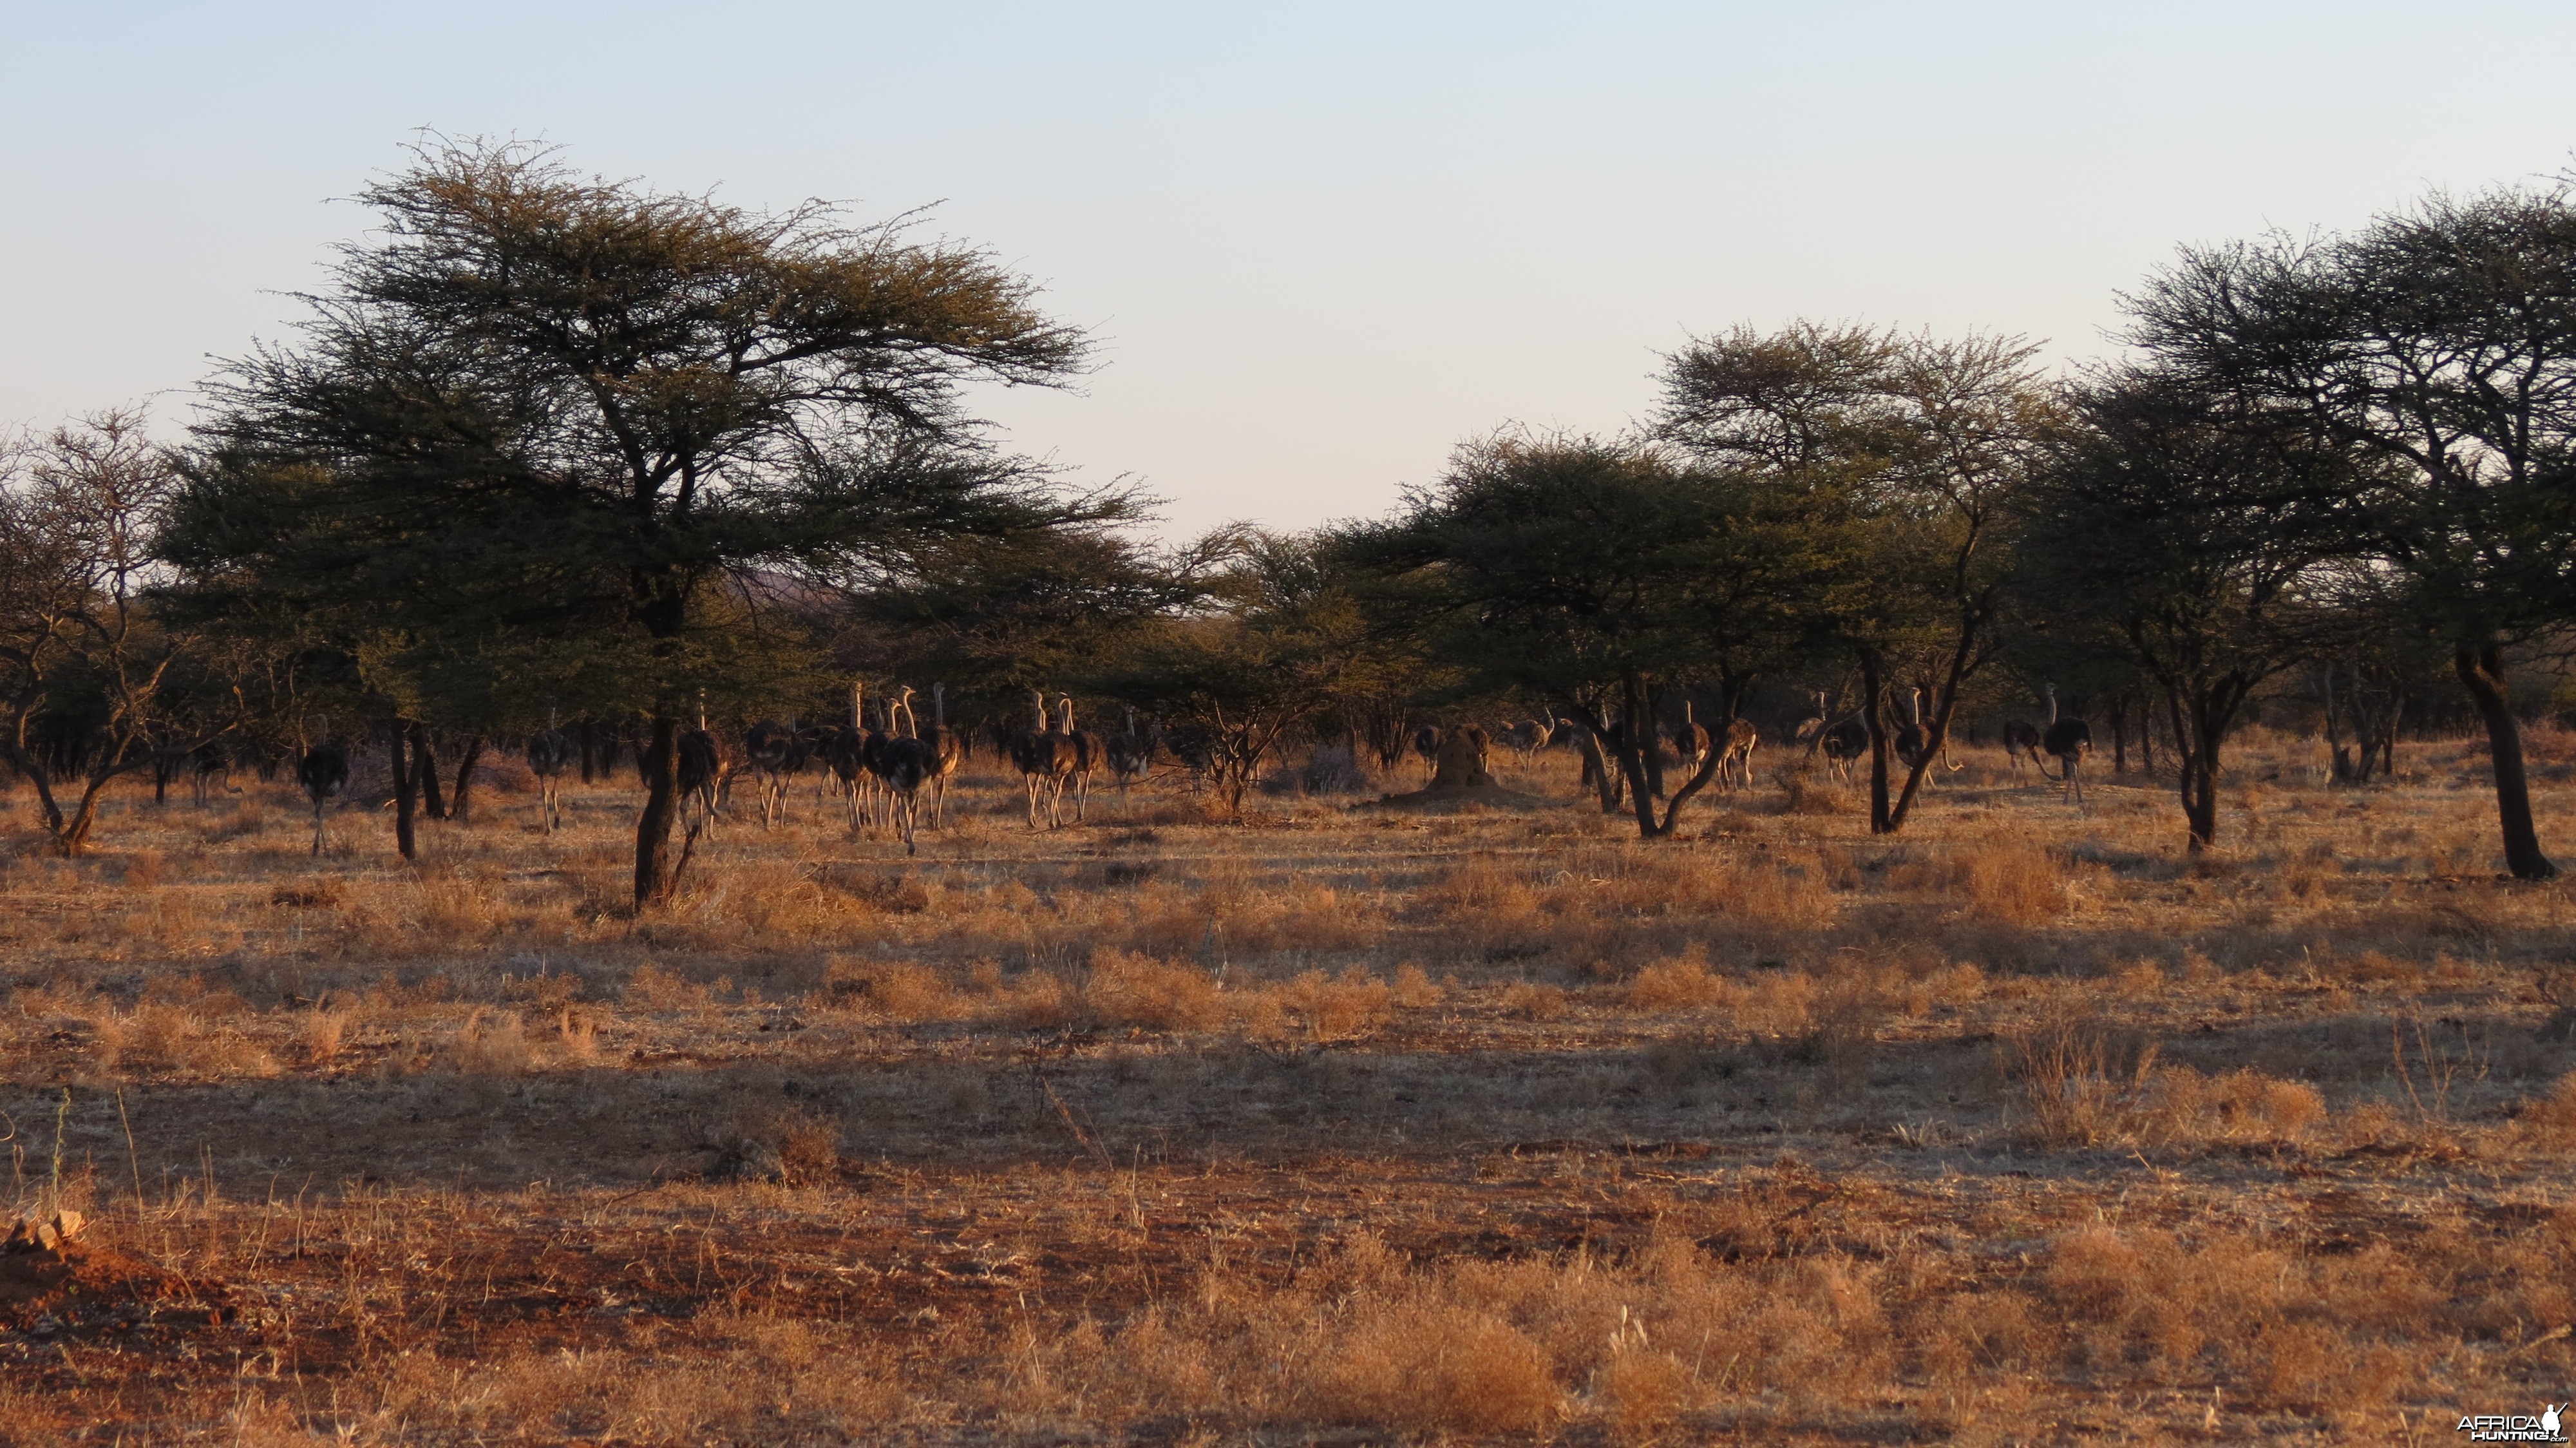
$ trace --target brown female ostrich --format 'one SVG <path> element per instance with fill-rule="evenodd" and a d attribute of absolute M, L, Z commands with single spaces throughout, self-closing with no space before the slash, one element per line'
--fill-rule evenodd
<path fill-rule="evenodd" d="M 1813 694 L 1815 713 L 1797 725 L 1793 733 L 1793 741 L 1812 751 L 1820 745 L 1828 717 L 1827 697 L 1824 690 L 1816 690 Z"/>
<path fill-rule="evenodd" d="M 827 766 L 837 782 L 846 803 L 851 834 L 858 834 L 862 829 L 873 775 L 866 764 L 872 748 L 878 745 L 865 726 L 863 683 L 854 682 L 850 691 L 850 722 L 833 731 L 822 745 Z"/>
<path fill-rule="evenodd" d="M 944 801 L 950 780 L 960 773 L 966 756 L 966 740 L 963 733 L 946 725 L 944 707 L 944 683 L 933 683 L 934 718 L 929 731 L 920 735 L 925 747 L 924 765 L 931 794 L 932 828 L 944 828 Z M 908 688 L 905 692 L 908 713 L 910 692 Z"/>
<path fill-rule="evenodd" d="M 1759 733 L 1749 721 L 1740 717 L 1731 717 L 1725 726 L 1723 749 L 1717 777 L 1723 787 L 1749 790 L 1753 787 L 1752 759 L 1759 742 Z"/>
<path fill-rule="evenodd" d="M 1030 828 L 1037 828 L 1038 801 L 1042 791 L 1048 798 L 1049 829 L 1060 825 L 1061 797 L 1065 780 L 1075 771 L 1076 757 L 1074 741 L 1054 727 L 1049 718 L 1042 689 L 1033 689 L 1034 727 L 1015 737 L 1009 750 L 1014 764 L 1023 775 L 1028 794 L 1028 820 Z"/>
<path fill-rule="evenodd" d="M 1671 741 L 1680 767 L 1685 774 L 1695 772 L 1712 747 L 1711 731 L 1695 722 L 1695 707 L 1693 701 L 1685 700 L 1685 718 L 1672 734 Z"/>
<path fill-rule="evenodd" d="M 1075 756 L 1072 778 L 1076 793 L 1076 816 L 1078 822 L 1084 819 L 1089 781 L 1094 771 L 1108 765 L 1108 742 L 1096 732 L 1078 730 L 1075 723 L 1074 700 L 1068 694 L 1059 696 L 1060 731 L 1072 744 Z"/>
<path fill-rule="evenodd" d="M 526 750 L 527 766 L 540 784 L 540 803 L 543 832 L 550 835 L 561 821 L 559 802 L 561 779 L 577 760 L 578 752 L 572 739 L 557 728 L 555 711 L 550 707 L 548 725 L 530 737 Z"/>
<path fill-rule="evenodd" d="M 700 692 L 696 728 L 681 733 L 676 740 L 676 773 L 684 820 L 690 837 L 703 833 L 712 838 L 719 809 L 718 788 L 727 774 L 726 763 L 712 733 L 708 730 L 704 692 Z"/>
<path fill-rule="evenodd" d="M 324 733 L 324 741 L 306 749 L 299 760 L 297 782 L 312 803 L 315 829 L 312 853 L 316 858 L 323 852 L 325 841 L 325 801 L 344 793 L 350 778 L 349 758 L 345 749 L 329 740 L 326 720 L 316 717 L 317 731 Z"/>

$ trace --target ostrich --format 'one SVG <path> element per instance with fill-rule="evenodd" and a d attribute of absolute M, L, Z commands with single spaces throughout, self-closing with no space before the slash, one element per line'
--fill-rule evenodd
<path fill-rule="evenodd" d="M 2078 717 L 2061 717 L 2055 687 L 2052 683 L 2045 688 L 2050 708 L 2050 720 L 2042 736 L 2041 747 L 2045 754 L 2059 761 L 2060 771 L 2056 779 L 2062 786 L 2062 798 L 2070 796 L 2080 811 L 2084 803 L 2079 764 L 2093 746 L 2088 722 Z"/>
<path fill-rule="evenodd" d="M 848 810 L 851 832 L 856 835 L 862 828 L 871 775 L 867 763 L 871 742 L 865 723 L 863 685 L 854 681 L 850 691 L 850 722 L 832 732 L 825 741 L 823 751 L 826 763 L 842 791 Z"/>
<path fill-rule="evenodd" d="M 1916 768 L 1929 752 L 1929 736 L 1922 719 L 1923 690 L 1918 686 L 1909 690 L 1909 719 L 1896 730 L 1892 743 L 1895 753 L 1908 769 Z"/>
<path fill-rule="evenodd" d="M 2025 757 L 2045 775 L 2045 765 L 2039 761 L 2043 738 L 2041 727 L 2023 719 L 2015 718 L 2006 722 L 2001 730 L 2002 744 L 2007 753 L 2014 775 L 2018 778 L 2023 772 Z"/>
<path fill-rule="evenodd" d="M 745 733 L 743 754 L 744 764 L 758 775 L 764 830 L 785 814 L 788 780 L 798 760 L 794 727 L 763 718 Z"/>
<path fill-rule="evenodd" d="M 1730 718 L 1724 728 L 1724 743 L 1717 777 L 1723 786 L 1749 790 L 1753 787 L 1752 759 L 1759 742 L 1758 730 L 1747 720 L 1739 716 Z"/>
<path fill-rule="evenodd" d="M 1426 780 L 1435 768 L 1438 754 L 1447 732 L 1442 726 L 1426 724 L 1415 731 L 1410 743 L 1411 752 L 1420 760 L 1426 772 Z"/>
<path fill-rule="evenodd" d="M 1142 777 L 1151 769 L 1157 742 L 1151 731 L 1139 732 L 1134 709 L 1131 705 L 1125 711 L 1125 730 L 1107 740 L 1107 761 L 1123 798 L 1133 781 Z"/>
<path fill-rule="evenodd" d="M 924 763 L 931 792 L 932 828 L 944 830 L 944 801 L 950 780 L 960 773 L 966 756 L 966 740 L 963 733 L 945 725 L 944 684 L 935 682 L 933 688 L 934 718 L 929 732 L 921 737 L 925 746 Z M 910 692 L 908 688 L 905 692 L 908 713 Z"/>
<path fill-rule="evenodd" d="M 572 740 L 557 727 L 555 710 L 550 707 L 547 726 L 530 737 L 526 749 L 526 763 L 540 784 L 540 801 L 543 832 L 550 835 L 560 822 L 559 792 L 563 776 L 576 762 L 577 751 Z"/>
<path fill-rule="evenodd" d="M 187 755 L 192 799 L 195 807 L 204 808 L 219 779 L 226 793 L 238 793 L 231 784 L 232 758 L 221 742 L 211 740 L 199 745 Z"/>
<path fill-rule="evenodd" d="M 1869 750 L 1868 728 L 1860 713 L 1855 713 L 1824 727 L 1821 733 L 1821 750 L 1838 776 L 1849 782 L 1849 764 Z"/>
<path fill-rule="evenodd" d="M 1695 704 L 1686 698 L 1684 720 L 1673 732 L 1671 740 L 1680 767 L 1686 774 L 1695 771 L 1712 747 L 1711 731 L 1695 722 Z"/>
<path fill-rule="evenodd" d="M 1524 767 L 1531 763 L 1537 751 L 1549 741 L 1552 732 L 1548 724 L 1536 719 L 1524 719 L 1507 725 L 1498 732 L 1499 741 L 1512 749 Z"/>
<path fill-rule="evenodd" d="M 1083 731 L 1076 727 L 1074 702 L 1069 694 L 1059 696 L 1060 732 L 1071 742 L 1074 752 L 1072 779 L 1076 792 L 1077 821 L 1083 820 L 1090 778 L 1093 772 L 1108 763 L 1106 742 L 1097 732 Z"/>
<path fill-rule="evenodd" d="M 1812 752 L 1821 742 L 1828 719 L 1827 697 L 1825 691 L 1818 690 L 1813 693 L 1815 713 L 1797 725 L 1793 733 L 1793 741 L 1806 747 Z"/>
<path fill-rule="evenodd" d="M 1028 826 L 1037 828 L 1038 801 L 1042 790 L 1048 797 L 1049 829 L 1060 825 L 1061 792 L 1066 778 L 1074 772 L 1076 761 L 1074 742 L 1050 722 L 1042 689 L 1033 689 L 1034 724 L 1032 728 L 1014 738 L 1010 751 L 1013 763 L 1023 775 L 1028 794 Z"/>
<path fill-rule="evenodd" d="M 898 712 L 909 718 L 908 698 L 885 706 L 889 731 L 870 766 L 886 788 L 891 825 L 900 830 L 908 856 L 917 853 L 916 841 L 921 789 L 932 773 L 931 746 L 917 734 L 917 726 L 897 725 Z M 894 732 L 908 727 L 909 732 Z"/>
<path fill-rule="evenodd" d="M 312 855 L 319 858 L 325 846 L 325 802 L 345 791 L 350 779 L 349 758 L 344 748 L 329 741 L 326 721 L 316 717 L 317 731 L 323 733 L 324 741 L 309 747 L 302 753 L 297 770 L 298 783 L 312 803 L 315 829 Z"/>
<path fill-rule="evenodd" d="M 724 759 L 707 724 L 704 691 L 700 692 L 696 728 L 681 732 L 676 741 L 676 766 L 677 782 L 684 818 L 694 804 L 698 817 L 687 826 L 692 836 L 704 831 L 711 839 L 718 812 L 718 790 L 727 773 Z"/>

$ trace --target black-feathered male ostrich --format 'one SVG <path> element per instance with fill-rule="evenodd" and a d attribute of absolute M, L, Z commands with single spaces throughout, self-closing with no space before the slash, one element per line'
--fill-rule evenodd
<path fill-rule="evenodd" d="M 2078 717 L 2061 717 L 2055 687 L 2051 683 L 2046 690 L 2050 711 L 2050 721 L 2042 734 L 2041 748 L 2046 755 L 2059 760 L 2060 770 L 2055 779 L 2062 785 L 2062 798 L 2070 798 L 2080 810 L 2084 804 L 2080 768 L 2083 759 L 2093 747 L 2089 723 Z"/>
<path fill-rule="evenodd" d="M 350 766 L 346 749 L 328 739 L 327 721 L 317 716 L 315 723 L 324 740 L 305 749 L 299 761 L 297 773 L 298 783 L 312 804 L 314 821 L 313 856 L 320 857 L 325 845 L 325 803 L 346 791 L 350 778 Z"/>

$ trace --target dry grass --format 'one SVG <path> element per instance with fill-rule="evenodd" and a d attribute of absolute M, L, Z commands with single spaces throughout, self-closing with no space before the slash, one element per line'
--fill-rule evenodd
<path fill-rule="evenodd" d="M 1811 773 L 1704 812 L 1705 835 L 1646 847 L 1588 809 L 1419 820 L 1276 796 L 1239 828 L 1166 791 L 1096 801 L 1089 826 L 1033 836 L 1017 825 L 1011 782 L 973 774 L 919 857 L 843 832 L 803 785 L 785 826 L 725 830 L 674 911 L 637 919 L 620 900 L 634 799 L 620 786 L 570 791 L 571 826 L 548 839 L 501 788 L 471 828 L 429 827 L 421 866 L 396 867 L 360 810 L 334 823 L 341 853 L 310 862 L 290 800 L 259 786 L 209 812 L 115 799 L 96 859 L 53 861 L 22 833 L 0 857 L 0 1076 L 15 1203 L 95 1211 L 92 1297 L 0 1310 L 0 1403 L 15 1437 L 426 1442 L 1477 1440 L 1650 1441 L 2403 1440 L 2406 1423 L 2539 1401 L 2576 1371 L 2576 1224 L 2554 1206 L 2576 1182 L 2576 922 L 2567 887 L 2499 884 L 2470 748 L 2410 744 L 2392 788 L 2328 790 L 2304 741 L 2255 737 L 2241 753 L 2222 855 L 2186 860 L 2168 795 L 2106 773 L 2085 815 L 1975 759 L 1892 841 L 1857 830 L 1852 792 Z M 2543 770 L 2543 835 L 2571 839 L 2571 797 Z M 1571 799 L 1571 762 L 1544 754 L 1523 786 Z"/>

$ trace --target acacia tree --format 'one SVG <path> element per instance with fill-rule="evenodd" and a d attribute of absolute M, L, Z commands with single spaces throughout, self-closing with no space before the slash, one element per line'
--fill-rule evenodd
<path fill-rule="evenodd" d="M 2134 320 L 2129 340 L 2164 366 L 2294 407 L 2326 436 L 2374 451 L 2393 471 L 2367 493 L 2367 545 L 2406 579 L 2414 616 L 2448 645 L 2454 670 L 2488 733 L 2506 863 L 2516 878 L 2541 880 L 2558 873 L 2539 843 L 2504 661 L 2509 646 L 2576 618 L 2576 206 L 2566 185 L 2542 191 L 2502 191 L 2464 201 L 2438 195 L 2411 211 L 2382 217 L 2360 233 L 2313 244 L 2282 239 L 2188 251 L 2126 302 Z"/>
<path fill-rule="evenodd" d="M 1351 690 L 1384 687 L 1389 662 L 1336 553 L 1325 538 L 1227 527 L 1184 550 L 1171 586 L 1200 594 L 1204 604 L 1142 624 L 1110 666 L 1091 672 L 1092 688 L 1155 713 L 1204 761 L 1231 816 L 1240 818 L 1242 797 L 1284 739 Z"/>
<path fill-rule="evenodd" d="M 1616 768 L 1644 839 L 1670 836 L 1686 804 L 1713 778 L 1722 752 L 1714 751 L 1658 812 L 1648 759 L 1657 744 L 1651 700 L 1660 686 L 1682 686 L 1729 668 L 1745 675 L 1784 641 L 1794 599 L 1818 577 L 1817 534 L 1789 526 L 1776 507 L 1779 498 L 1732 471 L 1684 467 L 1655 447 L 1585 438 L 1506 435 L 1461 448 L 1437 485 L 1410 491 L 1395 520 L 1350 530 L 1339 545 L 1379 579 L 1372 596 L 1378 605 L 1427 633 L 1431 658 L 1465 672 L 1473 687 L 1549 699 L 1587 732 L 1594 750 Z M 1623 793 L 1604 771 L 1600 798 L 1608 812 Z"/>
<path fill-rule="evenodd" d="M 1774 335 L 1743 329 L 1698 341 L 1666 359 L 1663 396 L 1652 432 L 1712 466 L 1740 470 L 1774 494 L 1826 566 L 1801 601 L 1810 634 L 1850 653 L 1861 675 L 1863 713 L 1870 737 L 1870 816 L 1873 833 L 1900 829 L 1947 742 L 1963 687 L 1996 656 L 2012 557 L 2009 500 L 2027 478 L 2058 413 L 2030 361 L 2036 349 L 2012 338 L 1937 339 L 1862 328 L 1801 324 Z M 1893 685 L 1910 679 L 1927 697 L 1927 746 L 1892 793 L 1887 700 Z"/>
<path fill-rule="evenodd" d="M 151 598 L 161 572 L 152 548 L 177 481 L 169 459 L 147 436 L 140 411 L 102 413 L 0 455 L 0 711 L 0 756 L 34 785 L 41 822 L 56 852 L 77 856 L 91 837 L 102 794 L 113 781 L 173 752 L 183 755 L 229 732 L 241 716 L 239 692 L 183 687 L 204 641 L 197 632 L 169 627 Z M 191 694 L 192 710 L 171 707 L 181 693 Z M 68 807 L 60 792 L 67 784 L 78 788 Z"/>
<path fill-rule="evenodd" d="M 976 450 L 957 392 L 968 381 L 1060 386 L 1080 367 L 1084 339 L 1038 312 L 1032 286 L 967 246 L 913 243 L 900 223 L 849 227 L 818 202 L 771 215 L 576 175 L 548 153 L 513 144 L 426 148 L 409 168 L 360 193 L 384 218 L 378 235 L 346 247 L 294 345 L 264 349 L 223 369 L 190 481 L 184 557 L 205 588 L 299 593 L 352 619 L 417 638 L 484 631 L 555 640 L 568 676 L 591 684 L 583 708 L 640 710 L 652 719 L 633 883 L 639 905 L 666 899 L 672 886 L 678 732 L 686 699 L 730 679 L 738 624 L 709 608 L 718 589 L 762 571 L 797 570 L 829 583 L 865 576 L 928 539 L 1101 516 L 1116 500 L 1061 498 L 1023 465 Z"/>
<path fill-rule="evenodd" d="M 2215 843 L 2222 746 L 2257 686 L 2333 644 L 2350 619 L 2335 607 L 2336 566 L 2350 546 L 2350 501 L 2364 474 L 2354 451 L 2243 394 L 2212 394 L 2184 379 L 2139 368 L 2098 377 L 2076 392 L 2076 426 L 2063 432 L 2049 462 L 2015 501 L 2026 522 L 2018 587 L 2030 612 L 2051 617 L 2060 646 L 2095 647 L 2152 677 L 2164 700 L 2179 754 L 2177 781 L 2193 853 Z"/>

